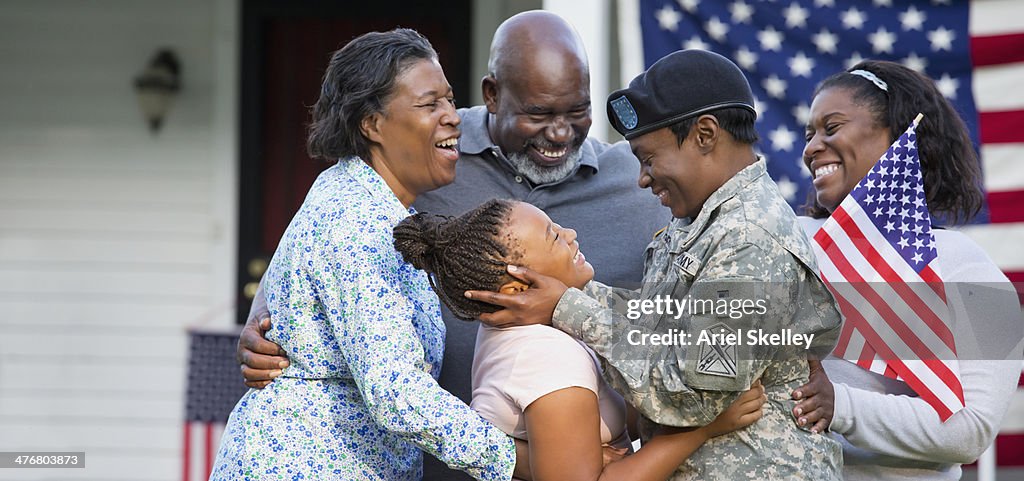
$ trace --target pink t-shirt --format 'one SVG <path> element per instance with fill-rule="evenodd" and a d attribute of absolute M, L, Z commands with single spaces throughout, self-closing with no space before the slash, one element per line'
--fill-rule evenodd
<path fill-rule="evenodd" d="M 622 448 L 630 445 L 630 441 L 625 429 L 625 404 L 621 396 L 609 387 L 602 378 L 597 359 L 590 349 L 563 332 L 551 327 L 538 325 L 498 329 L 481 325 L 478 332 L 472 369 L 472 407 L 496 427 L 516 438 L 527 440 L 524 411 L 532 402 L 549 393 L 569 387 L 582 387 L 590 390 L 598 396 L 602 443 Z"/>

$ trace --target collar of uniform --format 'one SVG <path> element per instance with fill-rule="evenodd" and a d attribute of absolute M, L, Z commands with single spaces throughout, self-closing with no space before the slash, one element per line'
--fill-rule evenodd
<path fill-rule="evenodd" d="M 764 175 L 766 175 L 766 162 L 762 157 L 758 156 L 756 161 L 743 169 L 731 178 L 711 195 L 705 202 L 697 218 L 693 220 L 692 226 L 699 226 L 690 232 L 699 232 L 704 224 L 708 222 L 713 212 L 726 201 L 734 197 L 752 183 Z"/>
<path fill-rule="evenodd" d="M 394 192 L 377 172 L 359 157 L 354 156 L 347 158 L 340 159 L 338 163 L 341 172 L 362 186 L 372 199 L 376 200 L 389 207 L 396 222 L 415 212 L 413 208 L 406 208 L 400 201 Z"/>
<path fill-rule="evenodd" d="M 461 122 L 461 136 L 459 142 L 460 153 L 472 155 L 478 155 L 487 150 L 497 148 L 501 151 L 491 138 L 487 126 L 489 114 L 485 106 L 476 106 L 459 110 Z M 596 174 L 599 168 L 598 158 L 591 139 L 587 138 L 581 146 L 581 154 L 580 165 L 591 167 Z M 504 157 L 504 151 L 501 156 Z"/>

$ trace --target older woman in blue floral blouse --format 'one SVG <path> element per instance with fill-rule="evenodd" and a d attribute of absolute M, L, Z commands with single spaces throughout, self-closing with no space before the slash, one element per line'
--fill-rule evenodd
<path fill-rule="evenodd" d="M 404 262 L 393 246 L 392 227 L 413 212 L 410 206 L 419 194 L 446 185 L 454 180 L 459 122 L 450 88 L 429 41 L 409 29 L 360 36 L 335 53 L 324 77 L 320 98 L 314 107 L 308 146 L 312 156 L 339 160 L 320 175 L 283 236 L 263 281 L 275 326 L 266 336 L 285 349 L 292 364 L 267 388 L 247 392 L 232 411 L 210 479 L 380 479 L 397 480 L 421 478 L 422 449 L 482 480 L 510 479 L 515 461 L 514 441 L 435 383 L 441 367 L 445 331 L 437 300 L 424 273 Z"/>

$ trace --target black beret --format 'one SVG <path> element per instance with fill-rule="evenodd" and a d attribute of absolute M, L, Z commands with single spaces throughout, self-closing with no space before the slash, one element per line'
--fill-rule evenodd
<path fill-rule="evenodd" d="M 632 80 L 628 88 L 618 90 L 609 95 L 607 106 L 608 117 L 614 128 L 628 140 L 686 119 L 717 109 L 733 107 L 746 108 L 756 115 L 752 91 L 742 71 L 730 60 L 716 53 L 698 49 L 692 49 L 674 52 L 660 59 L 643 73 Z"/>

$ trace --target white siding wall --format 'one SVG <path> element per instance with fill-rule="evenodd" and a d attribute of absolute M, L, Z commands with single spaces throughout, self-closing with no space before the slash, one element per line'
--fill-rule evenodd
<path fill-rule="evenodd" d="M 232 295 L 235 243 L 237 0 L 154 0 L 58 1 L 6 0 L 0 4 L 0 451 L 87 451 L 86 470 L 0 470 L 0 479 L 179 480 L 188 325 L 229 326 L 233 318 Z M 183 64 L 184 87 L 158 136 L 150 136 L 138 108 L 130 82 L 159 47 L 173 47 Z"/>

